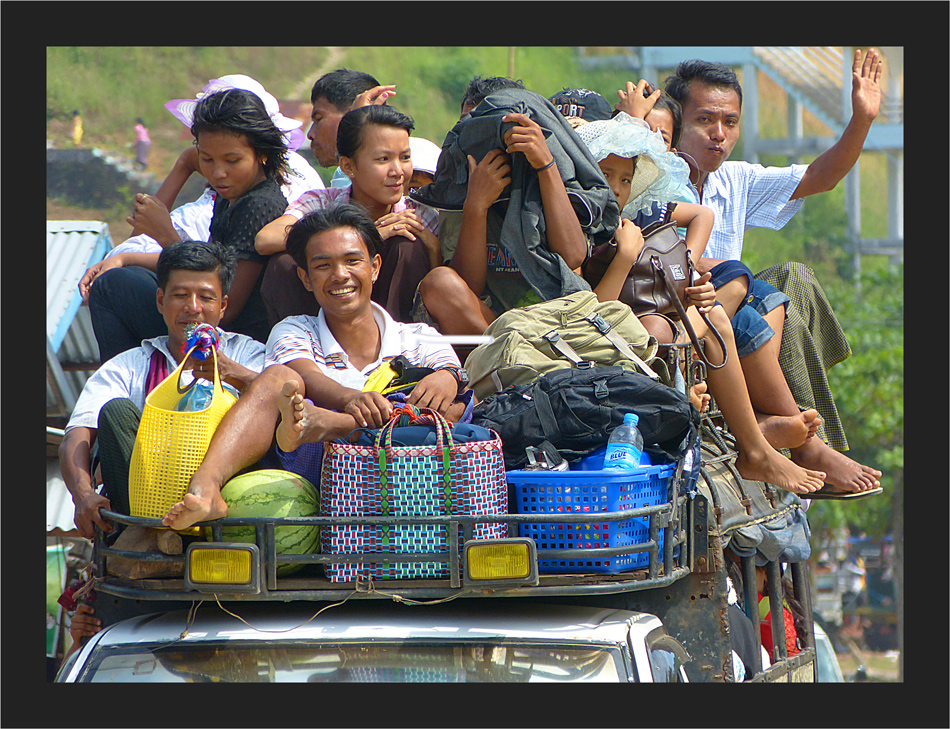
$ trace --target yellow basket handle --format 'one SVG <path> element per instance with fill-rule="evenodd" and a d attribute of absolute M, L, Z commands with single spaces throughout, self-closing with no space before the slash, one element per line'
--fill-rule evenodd
<path fill-rule="evenodd" d="M 191 383 L 182 390 L 181 383 L 181 378 L 184 371 L 184 366 L 194 350 L 198 348 L 195 344 L 186 354 L 178 368 L 176 386 L 179 395 L 183 395 L 195 386 L 199 378 L 195 376 Z M 216 394 L 223 391 L 220 381 L 220 375 L 218 367 L 216 348 L 212 346 L 211 351 L 214 362 L 214 372 L 213 387 Z"/>

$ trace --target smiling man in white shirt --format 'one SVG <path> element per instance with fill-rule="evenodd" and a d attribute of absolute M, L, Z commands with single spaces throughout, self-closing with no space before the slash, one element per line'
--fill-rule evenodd
<path fill-rule="evenodd" d="M 221 421 L 203 462 L 192 477 L 187 494 L 163 518 L 164 525 L 179 530 L 205 520 L 225 517 L 228 509 L 219 491 L 229 478 L 262 458 L 275 440 L 286 469 L 311 477 L 323 442 L 343 437 L 360 427 L 379 428 L 390 419 L 394 405 L 379 392 L 361 390 L 371 375 L 398 355 L 405 356 L 411 366 L 426 372 L 406 398 L 411 405 L 435 409 L 451 421 L 458 420 L 469 403 L 463 395 L 468 379 L 450 343 L 428 325 L 398 323 L 370 299 L 381 258 L 376 252 L 381 240 L 377 228 L 363 208 L 353 205 L 339 205 L 305 216 L 288 233 L 287 246 L 298 266 L 298 276 L 320 305 L 319 315 L 288 317 L 273 330 L 267 343 L 267 368 Z M 303 450 L 315 452 L 306 454 L 298 468 L 294 454 Z"/>
<path fill-rule="evenodd" d="M 186 355 L 182 350 L 188 325 L 205 323 L 217 326 L 227 307 L 227 295 L 236 265 L 233 253 L 214 244 L 187 241 L 167 246 L 158 257 L 158 285 L 156 306 L 167 327 L 167 335 L 144 340 L 139 347 L 127 350 L 104 362 L 86 383 L 71 414 L 59 452 L 64 481 L 74 501 L 76 526 L 82 536 L 92 539 L 96 523 L 108 533 L 112 529 L 99 515 L 102 508 L 129 514 L 128 481 L 129 460 L 142 410 L 150 390 L 178 367 Z M 264 345 L 247 336 L 219 330 L 217 361 L 221 379 L 242 392 L 264 367 Z M 94 444 L 98 439 L 104 488 L 97 492 L 91 458 Z M 208 363 L 192 359 L 184 367 L 198 377 L 211 380 L 215 374 Z"/>

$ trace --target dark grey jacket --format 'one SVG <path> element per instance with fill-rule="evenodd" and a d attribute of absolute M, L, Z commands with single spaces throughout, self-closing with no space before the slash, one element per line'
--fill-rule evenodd
<path fill-rule="evenodd" d="M 490 149 L 505 148 L 504 135 L 514 124 L 501 122 L 507 113 L 525 113 L 541 127 L 579 221 L 594 246 L 610 241 L 619 223 L 620 212 L 615 197 L 598 164 L 563 116 L 546 98 L 534 92 L 518 89 L 505 89 L 489 96 L 449 131 L 444 141 L 434 181 L 411 194 L 412 199 L 438 209 L 461 210 L 467 193 L 468 171 L 467 154 L 479 161 Z M 590 290 L 590 286 L 569 268 L 562 258 L 548 249 L 538 177 L 520 152 L 511 159 L 511 183 L 489 213 L 503 217 L 499 243 L 512 255 L 524 277 L 543 299 L 548 300 L 580 290 Z"/>

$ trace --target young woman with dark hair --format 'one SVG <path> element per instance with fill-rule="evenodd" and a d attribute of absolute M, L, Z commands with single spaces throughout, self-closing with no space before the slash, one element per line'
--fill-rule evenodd
<path fill-rule="evenodd" d="M 281 214 L 288 203 L 281 189 L 287 169 L 285 136 L 272 120 L 258 96 L 240 89 L 229 89 L 205 96 L 195 105 L 192 128 L 200 172 L 216 192 L 209 239 L 231 249 L 239 260 L 230 293 L 230 303 L 222 323 L 223 328 L 266 342 L 269 329 L 265 306 L 260 294 L 260 280 L 266 258 L 254 249 L 254 237 L 261 227 Z M 110 267 L 103 266 L 88 285 L 90 312 L 102 361 L 164 332 L 164 321 L 152 314 L 158 284 L 155 272 L 158 253 L 137 253 L 109 258 Z M 167 211 L 154 197 L 139 194 L 129 223 L 135 228 L 138 216 L 159 222 L 168 235 L 163 246 L 179 239 Z"/>
<path fill-rule="evenodd" d="M 438 212 L 405 197 L 404 189 L 413 172 L 409 139 L 415 124 L 410 117 L 387 105 L 370 105 L 353 109 L 345 114 L 338 125 L 337 142 L 340 168 L 351 181 L 351 186 L 310 191 L 291 204 L 281 216 L 263 228 L 254 242 L 259 253 L 270 255 L 286 251 L 287 233 L 290 227 L 309 213 L 342 203 L 356 203 L 366 210 L 378 229 L 382 242 L 380 250 L 383 265 L 372 297 L 398 321 L 410 322 L 412 303 L 417 285 L 429 270 L 441 264 L 441 250 L 438 238 Z M 303 311 L 286 311 L 283 316 L 311 312 Z"/>

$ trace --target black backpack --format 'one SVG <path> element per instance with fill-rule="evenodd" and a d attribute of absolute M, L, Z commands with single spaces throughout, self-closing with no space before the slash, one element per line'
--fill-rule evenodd
<path fill-rule="evenodd" d="M 646 450 L 662 453 L 677 461 L 694 445 L 699 423 L 699 414 L 690 402 L 687 395 L 641 374 L 618 367 L 593 367 L 563 368 L 549 372 L 530 383 L 508 387 L 478 403 L 473 409 L 473 423 L 496 431 L 502 439 L 506 470 L 522 469 L 527 463 L 526 447 L 538 448 L 544 441 L 549 441 L 568 462 L 575 462 L 606 443 L 611 432 L 622 423 L 625 412 L 637 412 Z"/>

